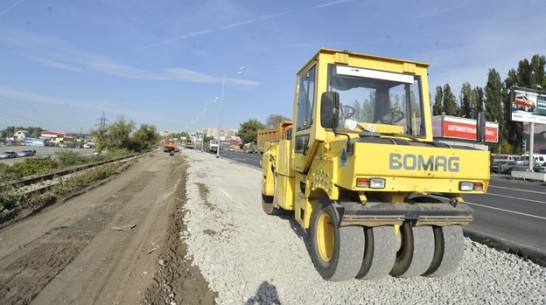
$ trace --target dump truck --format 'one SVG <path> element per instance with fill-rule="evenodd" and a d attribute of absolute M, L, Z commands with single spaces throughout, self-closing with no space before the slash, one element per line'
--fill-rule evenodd
<path fill-rule="evenodd" d="M 266 214 L 292 214 L 296 221 L 309 235 L 312 260 L 317 271 L 325 280 L 338 281 L 353 279 L 376 279 L 389 275 L 397 277 L 442 276 L 453 272 L 460 265 L 464 251 L 464 238 L 462 228 L 473 220 L 473 211 L 461 197 L 466 194 L 484 194 L 489 184 L 489 151 L 435 142 L 433 136 L 427 72 L 429 64 L 418 62 L 321 48 L 298 72 L 293 110 L 293 125 L 290 131 L 278 140 L 266 143 L 262 159 L 262 208 Z M 476 123 L 478 141 L 485 141 L 485 120 L 482 112 Z"/>
<path fill-rule="evenodd" d="M 175 138 L 171 138 L 167 139 L 164 139 L 162 144 L 165 152 L 174 152 L 176 149 L 177 139 Z"/>
<path fill-rule="evenodd" d="M 287 129 L 290 129 L 292 126 L 292 121 L 288 120 L 284 120 L 279 122 L 277 127 L 273 128 L 261 129 L 257 131 L 257 143 L 258 149 L 257 147 L 258 152 L 263 154 L 265 143 L 272 141 L 277 141 L 282 138 Z"/>

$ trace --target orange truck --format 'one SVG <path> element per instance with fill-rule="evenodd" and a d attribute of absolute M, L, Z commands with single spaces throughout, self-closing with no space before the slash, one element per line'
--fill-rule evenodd
<path fill-rule="evenodd" d="M 177 140 L 176 138 L 171 138 L 169 139 L 164 139 L 163 142 L 163 147 L 165 152 L 169 152 L 174 151 L 176 150 L 176 146 Z"/>
<path fill-rule="evenodd" d="M 288 120 L 284 120 L 279 122 L 278 126 L 274 128 L 264 129 L 257 131 L 257 144 L 259 153 L 263 154 L 265 145 L 266 142 L 277 141 L 284 138 L 285 133 L 292 128 L 292 121 Z"/>

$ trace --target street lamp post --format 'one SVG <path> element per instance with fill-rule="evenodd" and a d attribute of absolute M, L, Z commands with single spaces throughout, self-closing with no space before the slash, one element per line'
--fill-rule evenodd
<path fill-rule="evenodd" d="M 207 105 L 213 103 L 217 102 L 219 98 L 220 97 L 216 97 L 215 100 L 208 103 L 205 103 L 204 109 L 203 126 L 202 144 L 201 152 L 202 151 L 203 153 L 204 149 L 204 145 L 205 135 L 206 134 L 204 130 L 206 127 L 206 119 Z"/>
<path fill-rule="evenodd" d="M 219 158 L 220 156 L 221 142 L 221 132 L 222 118 L 223 108 L 224 96 L 225 86 L 226 74 L 224 73 L 222 80 L 222 88 L 220 104 L 220 118 L 218 132 L 218 141 L 217 156 L 215 157 Z M 243 70 L 247 69 L 245 68 L 247 67 L 241 67 L 237 73 L 239 75 L 243 74 Z"/>

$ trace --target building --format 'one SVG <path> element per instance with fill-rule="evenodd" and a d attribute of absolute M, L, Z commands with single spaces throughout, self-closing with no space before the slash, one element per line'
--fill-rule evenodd
<path fill-rule="evenodd" d="M 14 137 L 14 140 L 18 141 L 22 141 L 26 138 L 30 138 L 30 133 L 28 131 L 24 130 L 20 130 L 16 131 L 13 137 Z"/>
<path fill-rule="evenodd" d="M 216 139 L 218 138 L 218 128 L 204 128 L 200 131 L 197 132 L 201 133 L 203 133 L 208 137 L 212 137 Z M 239 130 L 237 129 L 222 129 L 221 134 L 220 136 L 224 138 L 235 137 Z"/>

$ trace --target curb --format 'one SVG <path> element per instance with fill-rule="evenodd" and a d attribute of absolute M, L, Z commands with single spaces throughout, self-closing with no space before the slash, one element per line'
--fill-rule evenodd
<path fill-rule="evenodd" d="M 529 246 L 523 245 L 516 242 L 510 241 L 506 239 L 474 230 L 467 227 L 465 229 L 463 226 L 463 231 L 465 236 L 476 242 L 484 244 L 488 246 L 508 253 L 515 254 L 521 257 L 529 260 L 543 267 L 546 267 L 546 251 Z"/>

